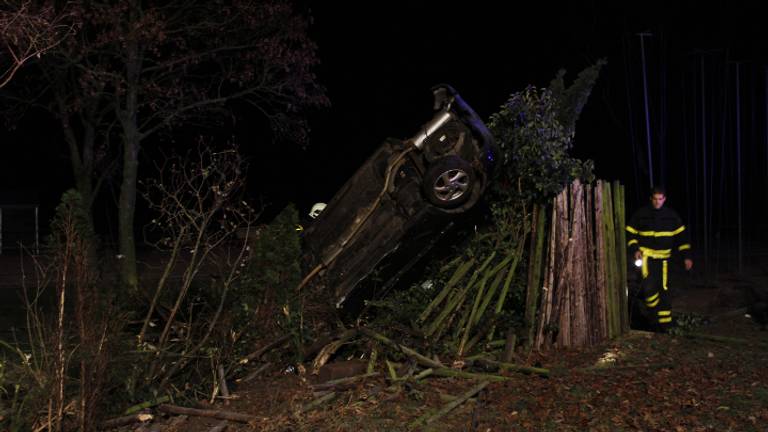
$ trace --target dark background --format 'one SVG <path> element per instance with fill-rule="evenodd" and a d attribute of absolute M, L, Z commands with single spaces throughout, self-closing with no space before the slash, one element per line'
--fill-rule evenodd
<path fill-rule="evenodd" d="M 309 114 L 312 132 L 306 148 L 273 141 L 261 131 L 260 122 L 240 121 L 220 134 L 235 137 L 251 158 L 250 194 L 261 197 L 272 211 L 294 201 L 304 213 L 316 201 L 327 201 L 385 137 L 410 137 L 431 115 L 431 85 L 451 83 L 485 120 L 512 94 L 530 84 L 545 87 L 560 68 L 567 69 L 566 81 L 602 57 L 608 61 L 577 125 L 574 155 L 595 160 L 598 178 L 621 181 L 627 188 L 627 206 L 630 211 L 645 201 L 650 184 L 644 99 L 647 95 L 654 181 L 668 186 L 670 206 L 677 208 L 701 238 L 736 234 L 740 224 L 753 233 L 763 232 L 768 184 L 768 140 L 766 136 L 766 60 L 768 56 L 763 9 L 758 2 L 660 2 L 462 2 L 448 6 L 448 2 L 339 2 L 303 1 L 298 8 L 312 15 L 311 35 L 319 47 L 318 81 L 326 87 L 332 106 Z M 52 119 L 32 113 L 12 130 L 2 131 L 0 179 L 3 189 L 39 189 L 44 216 L 49 214 L 64 189 L 72 184 L 65 147 Z M 735 64 L 740 68 L 739 103 L 736 98 Z M 642 52 L 639 32 L 648 32 Z M 143 166 L 155 155 L 145 151 Z M 737 158 L 737 131 L 741 134 Z M 735 121 L 739 106 L 741 121 Z"/>

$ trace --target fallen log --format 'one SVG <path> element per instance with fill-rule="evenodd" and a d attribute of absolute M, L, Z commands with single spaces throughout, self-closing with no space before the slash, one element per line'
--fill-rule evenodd
<path fill-rule="evenodd" d="M 218 419 L 234 421 L 242 423 L 247 423 L 260 419 L 255 416 L 229 411 L 189 408 L 166 404 L 162 404 L 157 407 L 159 411 L 171 414 L 180 414 L 192 416 L 214 418 Z"/>

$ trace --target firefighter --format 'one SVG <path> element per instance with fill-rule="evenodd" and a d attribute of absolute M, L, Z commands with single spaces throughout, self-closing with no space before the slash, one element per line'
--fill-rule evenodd
<path fill-rule="evenodd" d="M 651 190 L 650 205 L 645 206 L 634 213 L 626 227 L 629 253 L 640 263 L 642 277 L 641 288 L 641 297 L 651 325 L 655 331 L 666 332 L 672 326 L 672 315 L 668 292 L 668 263 L 673 253 L 682 255 L 686 271 L 692 269 L 691 248 L 688 231 L 675 211 L 665 206 L 666 192 L 662 187 L 655 187 Z"/>

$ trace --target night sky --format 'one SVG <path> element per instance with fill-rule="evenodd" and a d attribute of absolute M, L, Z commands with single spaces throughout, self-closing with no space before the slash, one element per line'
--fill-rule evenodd
<path fill-rule="evenodd" d="M 747 62 L 742 68 L 765 69 L 768 50 L 762 43 L 767 35 L 759 6 L 740 7 L 732 1 L 705 8 L 692 2 L 631 2 L 569 2 L 557 7 L 543 2 L 514 7 L 495 2 L 476 2 L 473 7 L 442 7 L 436 2 L 415 2 L 395 8 L 391 3 L 356 7 L 316 3 L 311 7 L 315 20 L 314 31 L 323 64 L 318 71 L 321 81 L 327 86 L 333 107 L 314 120 L 314 152 L 339 170 L 352 171 L 385 136 L 408 137 L 431 115 L 431 86 L 441 82 L 451 83 L 484 119 L 497 110 L 510 94 L 529 85 L 546 86 L 559 68 L 567 69 L 566 80 L 601 58 L 609 60 L 577 125 L 575 155 L 596 160 L 598 177 L 634 184 L 631 136 L 645 147 L 640 42 L 639 32 L 650 32 L 652 36 L 644 38 L 651 130 L 667 127 L 668 164 L 677 164 L 675 144 L 682 140 L 681 98 L 684 81 L 693 79 L 689 70 L 702 52 L 720 52 L 731 61 Z M 330 191 L 341 176 L 331 175 L 317 179 L 328 184 Z M 666 167 L 670 189 L 678 189 L 673 169 Z M 667 113 L 662 113 L 662 85 L 666 85 Z M 649 181 L 646 177 L 637 179 L 644 195 Z M 313 200 L 301 193 L 301 202 Z M 661 169 L 661 161 L 656 161 L 655 171 Z"/>
<path fill-rule="evenodd" d="M 685 210 L 680 213 L 695 219 L 697 206 L 704 205 L 691 198 L 699 164 L 692 151 L 700 125 L 693 120 L 700 117 L 712 124 L 711 154 L 724 155 L 722 143 L 727 141 L 729 155 L 736 129 L 729 126 L 736 110 L 722 108 L 723 90 L 735 84 L 731 71 L 737 61 L 742 69 L 742 123 L 744 192 L 766 199 L 766 66 L 768 58 L 767 33 L 760 2 L 719 2 L 703 8 L 702 2 L 626 2 L 604 1 L 568 2 L 465 2 L 448 7 L 449 2 L 346 2 L 304 1 L 301 6 L 314 17 L 310 33 L 319 46 L 318 80 L 326 87 L 332 105 L 326 110 L 309 113 L 312 132 L 307 149 L 268 143 L 251 124 L 240 123 L 231 132 L 252 157 L 251 192 L 263 196 L 276 207 L 293 200 L 305 212 L 315 201 L 328 201 L 334 193 L 385 137 L 409 138 L 431 115 L 431 85 L 451 83 L 485 120 L 512 94 L 530 84 L 545 87 L 561 67 L 567 69 L 566 81 L 602 57 L 608 60 L 576 129 L 575 156 L 594 159 L 598 177 L 627 184 L 629 201 L 643 200 L 648 184 L 641 53 L 639 31 L 653 34 L 644 39 L 655 176 L 664 179 L 671 193 L 668 203 Z M 43 192 L 44 205 L 51 205 L 71 179 L 64 146 L 56 132 L 39 132 L 56 124 L 30 116 L 12 132 L 2 131 L 1 182 L 7 188 L 38 186 Z M 703 116 L 696 114 L 694 102 L 709 101 L 719 109 Z M 722 178 L 733 178 L 734 163 L 721 167 Z M 766 209 L 764 204 L 750 204 L 755 220 Z M 711 194 L 717 193 L 721 180 L 712 178 Z M 703 87 L 696 80 L 703 69 L 707 77 Z M 703 97 L 695 88 L 706 88 Z M 735 196 L 730 183 L 728 196 Z M 733 200 L 720 203 L 732 207 Z"/>

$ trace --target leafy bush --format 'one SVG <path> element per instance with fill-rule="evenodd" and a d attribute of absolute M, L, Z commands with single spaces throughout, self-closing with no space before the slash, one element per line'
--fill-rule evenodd
<path fill-rule="evenodd" d="M 273 319 L 276 313 L 278 317 L 276 323 L 283 332 L 291 334 L 296 348 L 300 347 L 303 341 L 302 314 L 301 304 L 295 290 L 301 279 L 301 270 L 300 266 L 301 252 L 300 238 L 296 230 L 299 221 L 298 212 L 293 204 L 289 204 L 267 225 L 260 227 L 251 244 L 251 257 L 245 270 L 243 278 L 234 297 L 238 299 L 239 305 L 238 316 L 245 322 L 258 325 L 264 330 L 264 318 Z M 295 349 L 296 354 L 300 354 L 301 350 Z"/>
<path fill-rule="evenodd" d="M 547 88 L 541 89 L 529 85 L 522 91 L 512 94 L 499 111 L 491 116 L 488 125 L 502 151 L 502 164 L 500 177 L 492 191 L 492 199 L 506 204 L 510 202 L 529 201 L 543 202 L 561 191 L 563 187 L 574 179 L 581 178 L 588 182 L 593 180 L 593 161 L 583 161 L 570 157 L 575 131 L 575 124 L 605 61 L 601 60 L 580 73 L 572 85 L 566 88 L 563 79 L 566 71 L 561 70 Z"/>

